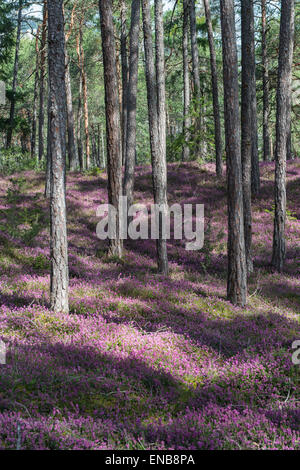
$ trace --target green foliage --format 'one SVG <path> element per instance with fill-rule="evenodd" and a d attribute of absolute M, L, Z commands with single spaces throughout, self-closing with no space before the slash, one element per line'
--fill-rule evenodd
<path fill-rule="evenodd" d="M 11 55 L 14 41 L 14 24 L 12 16 L 12 13 L 14 6 L 12 2 L 8 2 L 4 0 L 0 0 L 0 75 L 2 79 L 2 65 L 8 61 Z"/>
<path fill-rule="evenodd" d="M 30 153 L 22 153 L 20 148 L 13 148 L 9 149 L 0 149 L 0 173 L 6 175 L 10 175 L 17 172 L 29 170 L 38 169 L 38 164 L 35 158 L 31 158 Z"/>

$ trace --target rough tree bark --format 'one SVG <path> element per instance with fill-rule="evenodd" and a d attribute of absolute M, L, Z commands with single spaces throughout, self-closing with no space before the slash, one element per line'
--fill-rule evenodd
<path fill-rule="evenodd" d="M 162 2 L 159 0 L 155 2 L 156 56 L 156 72 L 154 60 L 151 21 L 150 4 L 149 0 L 142 0 L 143 23 L 146 78 L 148 106 L 149 126 L 152 168 L 154 202 L 161 207 L 162 214 L 166 214 L 167 208 L 167 179 L 166 156 L 166 130 L 164 68 L 164 50 L 163 35 L 162 12 Z M 158 269 L 160 273 L 167 275 L 168 271 L 167 245 L 162 233 L 162 220 L 159 216 L 159 237 L 157 245 Z"/>
<path fill-rule="evenodd" d="M 254 21 L 253 0 L 242 0 L 241 9 L 242 43 L 242 78 L 241 97 L 242 101 L 241 108 L 241 144 L 242 166 L 243 191 L 244 207 L 244 222 L 245 244 L 247 269 L 249 275 L 253 270 L 252 249 L 252 219 L 251 196 L 252 151 L 253 146 L 252 115 L 252 98 L 255 91 L 255 68 L 254 35 Z"/>
<path fill-rule="evenodd" d="M 10 111 L 9 124 L 7 133 L 6 148 L 10 148 L 11 146 L 13 130 L 14 125 L 15 111 L 16 98 L 15 97 L 17 85 L 19 66 L 19 55 L 21 34 L 22 16 L 23 0 L 19 0 L 18 10 L 17 27 L 17 33 L 15 51 L 15 56 L 13 74 L 12 93 Z"/>
<path fill-rule="evenodd" d="M 291 86 L 295 21 L 295 4 L 294 0 L 282 0 L 281 7 L 280 35 L 277 92 L 276 138 L 275 165 L 275 210 L 274 223 L 273 246 L 272 264 L 277 271 L 282 271 L 286 254 L 285 234 L 286 214 L 286 158 L 287 154 L 288 124 L 290 120 L 291 106 Z"/>
<path fill-rule="evenodd" d="M 270 88 L 269 81 L 269 67 L 267 49 L 267 23 L 266 4 L 266 0 L 261 0 L 262 24 L 262 58 L 263 80 L 263 158 L 265 162 L 271 159 L 271 155 L 270 150 L 271 150 L 270 135 L 269 116 L 270 112 L 269 93 Z"/>
<path fill-rule="evenodd" d="M 50 299 L 51 307 L 54 311 L 67 313 L 69 309 L 68 300 L 69 279 L 68 268 L 68 248 L 66 214 L 65 173 L 66 145 L 66 99 L 65 76 L 65 61 L 63 0 L 50 0 L 48 4 L 48 49 L 49 71 L 50 115 L 50 153 L 51 157 L 50 174 L 50 224 L 51 278 Z"/>
<path fill-rule="evenodd" d="M 135 164 L 136 142 L 136 107 L 137 97 L 138 75 L 139 42 L 140 16 L 140 0 L 132 0 L 131 15 L 130 43 L 129 58 L 129 76 L 127 92 L 127 130 L 125 160 L 124 191 L 124 195 L 127 196 L 128 206 L 129 208 L 133 203 L 134 176 Z"/>
<path fill-rule="evenodd" d="M 218 177 L 222 177 L 222 139 L 221 130 L 220 109 L 219 102 L 218 81 L 218 77 L 216 55 L 214 40 L 212 23 L 210 5 L 210 0 L 203 0 L 205 9 L 206 22 L 207 26 L 208 33 L 208 37 L 210 52 L 211 78 L 212 85 L 213 105 L 214 118 L 215 140 L 216 166 L 216 173 Z"/>
<path fill-rule="evenodd" d="M 190 114 L 190 88 L 189 65 L 189 52 L 188 47 L 189 25 L 189 0 L 183 0 L 183 23 L 182 40 L 183 62 L 183 82 L 184 86 L 183 95 L 183 130 L 184 140 L 182 152 L 182 161 L 188 161 L 190 156 L 189 139 L 190 141 L 190 130 L 191 122 L 189 112 Z"/>
<path fill-rule="evenodd" d="M 234 0 L 220 0 L 222 33 L 223 57 L 224 103 L 227 168 L 228 202 L 228 272 L 227 293 L 228 299 L 234 304 L 243 306 L 246 304 L 247 290 L 247 274 L 245 250 L 243 206 L 242 174 L 241 161 L 241 146 L 239 102 L 238 65 L 236 39 L 234 5 Z"/>
<path fill-rule="evenodd" d="M 99 0 L 99 5 L 101 24 L 102 45 L 103 55 L 105 94 L 106 120 L 107 150 L 108 182 L 108 194 L 109 204 L 113 205 L 117 212 L 116 238 L 110 240 L 110 245 L 109 250 L 110 254 L 121 257 L 123 253 L 123 243 L 121 235 L 121 227 L 119 223 L 119 202 L 122 195 L 122 161 L 121 142 L 120 115 L 116 61 L 116 55 L 112 6 L 112 0 Z"/>

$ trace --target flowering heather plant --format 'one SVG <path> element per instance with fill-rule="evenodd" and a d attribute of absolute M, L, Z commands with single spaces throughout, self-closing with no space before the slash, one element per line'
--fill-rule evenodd
<path fill-rule="evenodd" d="M 124 259 L 107 257 L 105 242 L 98 240 L 96 233 L 96 208 L 107 201 L 106 175 L 69 174 L 67 189 L 70 278 L 70 315 L 54 314 L 49 308 L 49 254 L 48 203 L 43 197 L 43 175 L 32 172 L 14 175 L 12 179 L 0 178 L 0 337 L 6 344 L 6 364 L 0 364 L 0 449 L 300 449 L 299 366 L 292 363 L 292 342 L 300 338 L 299 316 L 300 310 L 300 252 L 299 248 L 300 226 L 300 161 L 292 161 L 287 168 L 288 183 L 287 260 L 285 272 L 279 275 L 270 270 L 273 222 L 273 163 L 262 163 L 262 192 L 253 203 L 255 273 L 251 276 L 249 302 L 246 308 L 233 307 L 226 299 L 226 205 L 225 182 L 215 179 L 213 165 L 198 166 L 190 163 L 169 165 L 169 203 L 205 204 L 206 232 L 204 248 L 199 251 L 186 251 L 184 243 L 178 240 L 168 240 L 171 274 L 168 279 L 156 274 L 155 240 L 127 241 Z M 150 167 L 137 167 L 136 202 L 147 204 L 152 203 Z"/>

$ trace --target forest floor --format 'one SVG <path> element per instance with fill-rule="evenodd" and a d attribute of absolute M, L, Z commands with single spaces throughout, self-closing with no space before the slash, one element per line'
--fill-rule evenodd
<path fill-rule="evenodd" d="M 245 309 L 233 307 L 226 299 L 226 238 L 227 224 L 225 182 L 216 180 L 213 165 L 199 166 L 193 163 L 169 165 L 169 203 L 205 203 L 205 242 L 202 251 L 186 251 L 182 242 L 169 242 L 170 279 L 156 275 L 155 241 L 126 242 L 126 252 L 122 260 L 106 256 L 105 244 L 96 237 L 96 208 L 106 200 L 106 174 L 69 174 L 67 188 L 70 276 L 70 315 L 55 314 L 49 310 L 49 204 L 44 198 L 43 173 L 26 172 L 0 179 L 0 336 L 7 346 L 7 363 L 0 366 L 0 449 L 295 449 L 300 447 L 300 366 L 292 363 L 292 342 L 300 339 L 300 160 L 288 164 L 288 184 L 287 258 L 284 274 L 274 273 L 270 267 L 273 226 L 273 163 L 261 164 L 262 189 L 259 197 L 254 199 L 254 257 L 255 271 L 250 280 L 248 305 Z M 151 167 L 138 167 L 135 201 L 151 203 Z"/>

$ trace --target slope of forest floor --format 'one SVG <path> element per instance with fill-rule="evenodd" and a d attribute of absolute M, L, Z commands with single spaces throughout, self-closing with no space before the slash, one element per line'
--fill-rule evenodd
<path fill-rule="evenodd" d="M 96 238 L 96 208 L 107 200 L 106 174 L 68 174 L 67 190 L 70 275 L 70 315 L 55 314 L 49 310 L 49 204 L 44 198 L 44 174 L 29 171 L 0 179 L 0 336 L 7 345 L 7 365 L 0 365 L 0 449 L 295 449 L 300 447 L 299 365 L 292 365 L 292 342 L 300 339 L 300 160 L 287 164 L 288 183 L 287 259 L 284 273 L 276 274 L 270 267 L 273 226 L 273 163 L 261 164 L 262 186 L 260 196 L 253 201 L 255 271 L 250 280 L 248 307 L 243 309 L 234 307 L 226 301 L 226 240 L 227 224 L 225 182 L 216 180 L 213 165 L 199 166 L 193 163 L 169 165 L 169 202 L 205 203 L 205 242 L 202 251 L 186 251 L 183 242 L 169 242 L 171 276 L 167 279 L 156 275 L 155 241 L 127 242 L 123 260 L 106 256 L 106 244 Z M 151 167 L 138 167 L 135 202 L 151 202 Z"/>

